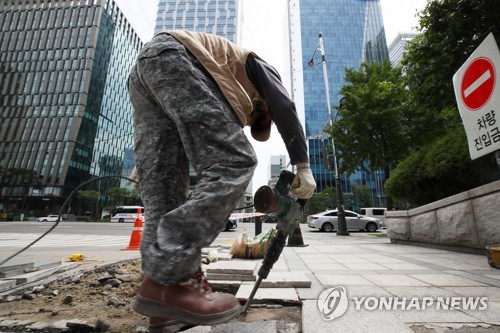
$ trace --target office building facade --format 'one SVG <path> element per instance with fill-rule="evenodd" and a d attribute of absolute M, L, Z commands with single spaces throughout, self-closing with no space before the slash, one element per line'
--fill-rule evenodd
<path fill-rule="evenodd" d="M 224 37 L 238 44 L 238 19 L 239 15 L 238 6 L 239 1 L 235 0 L 159 0 L 155 30 L 155 34 L 167 30 L 174 30 L 179 29 L 191 31 L 204 32 Z"/>
<path fill-rule="evenodd" d="M 391 43 L 388 49 L 389 53 L 389 58 L 392 66 L 397 66 L 401 61 L 406 53 L 406 46 L 411 40 L 415 38 L 419 34 L 413 33 L 399 33 L 394 39 Z"/>
<path fill-rule="evenodd" d="M 285 155 L 272 155 L 270 157 L 268 175 L 269 182 L 268 183 L 269 186 L 274 187 L 276 184 L 278 180 L 282 170 L 287 169 L 287 156 Z"/>
<path fill-rule="evenodd" d="M 122 175 L 125 151 L 133 146 L 133 132 L 130 106 L 127 88 L 127 77 L 138 53 L 143 44 L 113 0 L 14 0 L 0 2 L 1 47 L 0 90 L 0 169 L 1 173 L 0 194 L 0 211 L 23 211 L 27 214 L 57 213 L 60 206 L 72 191 L 84 181 L 100 176 Z M 102 194 L 107 188 L 120 186 L 120 178 L 108 178 L 84 188 L 99 190 Z"/>
<path fill-rule="evenodd" d="M 333 170 L 328 170 L 324 165 L 321 153 L 324 147 L 328 146 L 328 136 L 323 131 L 329 120 L 328 113 L 328 103 L 330 103 L 333 118 L 335 118 L 341 96 L 339 92 L 344 83 L 345 68 L 359 69 L 361 62 L 379 62 L 388 57 L 388 52 L 380 4 L 380 0 L 289 0 L 289 37 L 290 41 L 292 84 L 293 95 L 298 111 L 305 115 L 305 127 L 312 171 L 318 185 L 318 191 L 335 186 L 335 176 Z M 375 173 L 358 172 L 348 177 L 340 175 L 344 192 L 350 192 L 352 184 L 366 185 L 373 189 L 374 196 L 384 190 L 377 188 L 377 179 Z M 323 36 L 327 77 L 330 100 L 327 100 L 325 78 L 323 70 L 321 53 L 319 49 L 319 32 Z M 315 64 L 311 67 L 307 65 L 311 58 Z M 329 163 L 333 165 L 332 157 L 329 157 Z"/>

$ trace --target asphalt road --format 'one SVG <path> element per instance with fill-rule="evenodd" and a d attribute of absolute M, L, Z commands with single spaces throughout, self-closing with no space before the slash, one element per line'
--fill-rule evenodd
<path fill-rule="evenodd" d="M 99 223 L 62 221 L 48 234 L 25 250 L 23 248 L 35 241 L 53 226 L 55 222 L 41 222 L 27 221 L 25 222 L 0 222 L 0 262 L 20 251 L 23 251 L 5 264 L 10 264 L 29 261 L 41 261 L 46 262 L 63 260 L 72 254 L 81 253 L 89 260 L 106 261 L 112 261 L 130 259 L 139 257 L 139 250 L 125 250 L 130 244 L 134 223 Z M 229 231 L 222 231 L 216 240 L 230 242 L 235 239 L 243 230 L 247 230 L 248 235 L 252 238 L 255 234 L 255 223 L 238 223 L 238 227 Z M 264 231 L 276 225 L 274 224 L 262 224 L 262 230 Z"/>
<path fill-rule="evenodd" d="M 23 251 L 5 264 L 10 264 L 29 261 L 42 262 L 64 261 L 72 254 L 83 254 L 90 262 L 95 261 L 106 262 L 137 258 L 141 255 L 138 250 L 126 250 L 132 241 L 133 223 L 97 223 L 63 221 L 48 234 L 25 250 L 23 248 L 35 241 L 52 227 L 54 222 L 0 222 L 0 263 L 17 252 Z M 240 233 L 246 230 L 249 237 L 253 237 L 255 233 L 255 223 L 239 223 L 236 229 L 221 232 L 214 243 L 232 244 Z M 304 243 L 320 243 L 329 244 L 337 238 L 335 233 L 325 233 L 309 228 L 303 223 L 301 227 Z M 262 223 L 262 232 L 276 225 L 275 224 Z"/>

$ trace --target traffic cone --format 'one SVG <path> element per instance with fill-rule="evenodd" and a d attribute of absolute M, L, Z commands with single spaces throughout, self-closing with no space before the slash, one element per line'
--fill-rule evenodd
<path fill-rule="evenodd" d="M 134 225 L 129 244 L 130 245 L 126 248 L 120 250 L 140 250 L 141 236 L 142 238 L 143 223 L 142 210 L 138 208 L 137 215 L 137 216 L 134 222 Z"/>
<path fill-rule="evenodd" d="M 304 247 L 309 246 L 304 244 L 300 226 L 298 223 L 294 230 L 293 234 L 289 235 L 288 240 L 287 246 L 290 247 Z"/>

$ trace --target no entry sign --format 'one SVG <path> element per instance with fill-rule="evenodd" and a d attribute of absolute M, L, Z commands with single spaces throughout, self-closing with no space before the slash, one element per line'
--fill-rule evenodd
<path fill-rule="evenodd" d="M 471 110 L 474 111 L 479 109 L 485 105 L 491 97 L 495 87 L 495 79 L 496 75 L 495 71 L 495 67 L 491 60 L 487 58 L 477 58 L 471 63 L 465 71 L 462 81 L 462 85 L 461 89 L 463 102 L 466 107 Z"/>
<path fill-rule="evenodd" d="M 498 73 L 500 66 L 500 53 L 493 34 L 490 33 L 469 58 L 455 74 L 453 77 L 453 83 L 458 107 L 467 136 L 471 158 L 474 159 L 495 151 L 500 149 L 500 91 L 499 86 Z"/>

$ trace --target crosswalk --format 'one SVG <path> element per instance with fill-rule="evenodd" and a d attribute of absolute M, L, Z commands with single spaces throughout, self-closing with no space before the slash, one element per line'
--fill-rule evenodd
<path fill-rule="evenodd" d="M 129 244 L 130 236 L 102 235 L 79 235 L 57 234 L 48 234 L 30 247 L 32 248 L 42 247 L 59 248 L 78 246 L 103 247 L 125 247 Z M 41 234 L 31 233 L 4 233 L 0 235 L 0 248 L 21 248 L 29 244 L 39 237 L 41 236 Z"/>

